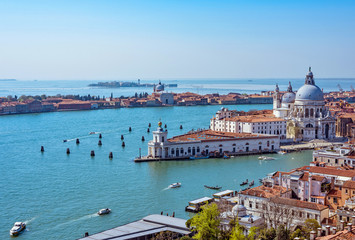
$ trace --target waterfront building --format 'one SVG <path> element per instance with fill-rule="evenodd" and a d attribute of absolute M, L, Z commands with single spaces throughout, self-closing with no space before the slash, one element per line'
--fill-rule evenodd
<path fill-rule="evenodd" d="M 265 219 L 265 223 L 270 227 L 276 228 L 280 224 L 285 224 L 288 228 L 303 224 L 306 219 L 316 219 L 321 224 L 323 220 L 329 218 L 329 207 L 316 203 L 291 199 L 292 191 L 286 187 L 276 186 L 270 187 L 260 186 L 242 191 L 238 195 L 240 203 L 246 207 L 247 211 L 254 215 L 259 216 Z"/>
<path fill-rule="evenodd" d="M 226 111 L 222 109 L 216 113 L 216 117 L 213 117 L 210 122 L 210 129 L 216 131 L 239 133 L 263 134 L 268 135 L 278 135 L 281 140 L 286 139 L 286 120 L 279 118 L 274 117 L 272 114 L 259 114 L 255 115 L 233 116 L 232 118 L 233 112 L 231 111 Z"/>
<path fill-rule="evenodd" d="M 159 122 L 157 130 L 153 132 L 153 140 L 149 141 L 148 146 L 148 156 L 145 158 L 162 159 L 184 159 L 196 156 L 222 156 L 226 153 L 233 155 L 246 154 L 264 152 L 274 152 L 279 150 L 280 144 L 279 137 L 274 135 L 264 135 L 245 133 L 240 133 L 222 132 L 210 130 L 202 130 L 192 131 L 188 133 L 170 138 L 167 137 L 168 131 L 162 128 L 162 123 Z"/>
<path fill-rule="evenodd" d="M 316 86 L 311 69 L 310 67 L 305 79 L 305 83 L 295 94 L 290 83 L 286 94 L 281 94 L 281 93 L 277 84 L 273 98 L 273 109 L 275 117 L 284 118 L 287 122 L 287 138 L 291 138 L 297 141 L 300 141 L 316 139 L 333 139 L 335 136 L 335 117 L 332 116 L 329 110 L 325 105 L 325 102 L 322 90 L 317 86 Z"/>

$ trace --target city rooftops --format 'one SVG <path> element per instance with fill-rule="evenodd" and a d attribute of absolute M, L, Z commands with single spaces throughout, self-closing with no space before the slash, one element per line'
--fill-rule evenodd
<path fill-rule="evenodd" d="M 274 117 L 273 114 L 261 114 L 259 115 L 254 115 L 236 116 L 231 118 L 227 118 L 224 120 L 229 121 L 248 122 L 252 123 L 265 122 L 286 122 L 286 120 L 281 118 Z"/>
<path fill-rule="evenodd" d="M 307 166 L 306 166 L 299 168 L 302 170 L 307 171 L 311 173 L 315 173 L 329 175 L 346 177 L 355 178 L 355 171 L 353 170 L 345 170 L 328 167 Z"/>
<path fill-rule="evenodd" d="M 321 204 L 311 202 L 303 201 L 281 197 L 276 196 L 271 198 L 270 197 L 270 201 L 276 204 L 279 204 L 291 206 L 300 208 L 304 208 L 309 209 L 321 211 L 326 209 L 329 207 Z"/>
<path fill-rule="evenodd" d="M 200 131 L 192 132 L 189 133 L 173 137 L 167 140 L 170 142 L 193 142 L 200 141 L 198 142 L 220 141 L 241 140 L 245 139 L 266 138 L 278 138 L 278 136 L 272 135 L 262 135 L 258 134 L 242 133 L 238 133 L 224 132 L 209 130 L 204 130 Z"/>

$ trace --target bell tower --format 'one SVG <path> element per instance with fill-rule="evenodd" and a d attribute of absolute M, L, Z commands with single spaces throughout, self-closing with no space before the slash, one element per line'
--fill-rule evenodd
<path fill-rule="evenodd" d="M 309 67 L 309 71 L 307 75 L 306 76 L 305 80 L 305 84 L 310 85 L 315 85 L 314 79 L 313 78 L 313 74 L 311 70 L 311 67 Z"/>

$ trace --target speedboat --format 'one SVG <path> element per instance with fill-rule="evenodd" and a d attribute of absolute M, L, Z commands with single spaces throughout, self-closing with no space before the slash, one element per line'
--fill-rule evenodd
<path fill-rule="evenodd" d="M 102 209 L 98 211 L 98 215 L 102 215 L 109 214 L 111 211 L 111 209 L 107 208 L 103 209 Z"/>
<path fill-rule="evenodd" d="M 26 224 L 23 222 L 15 222 L 14 226 L 11 228 L 10 233 L 11 236 L 16 236 L 20 234 L 26 227 Z"/>
<path fill-rule="evenodd" d="M 181 187 L 181 183 L 177 182 L 178 183 L 172 183 L 170 186 L 169 184 L 169 188 L 176 188 Z"/>
<path fill-rule="evenodd" d="M 63 142 L 67 142 L 66 138 L 65 140 L 64 138 Z"/>
<path fill-rule="evenodd" d="M 258 159 L 260 160 L 264 160 L 265 156 L 259 156 Z"/>
<path fill-rule="evenodd" d="M 287 153 L 284 151 L 279 151 L 278 154 L 279 154 L 283 155 Z"/>
<path fill-rule="evenodd" d="M 263 161 L 264 160 L 275 160 L 275 158 L 271 157 L 264 157 Z"/>

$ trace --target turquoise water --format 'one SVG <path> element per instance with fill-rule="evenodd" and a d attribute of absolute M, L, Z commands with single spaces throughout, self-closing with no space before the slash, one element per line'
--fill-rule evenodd
<path fill-rule="evenodd" d="M 33 114 L 5 116 L 0 117 L 0 205 L 2 215 L 0 219 L 0 239 L 10 239 L 8 231 L 15 221 L 28 221 L 28 229 L 18 239 L 75 239 L 81 237 L 85 232 L 94 233 L 136 220 L 150 214 L 163 212 L 171 214 L 175 212 L 177 217 L 186 218 L 190 217 L 184 210 L 188 201 L 213 194 L 213 190 L 205 189 L 203 185 L 221 185 L 225 189 L 239 190 L 239 184 L 247 178 L 257 181 L 268 173 L 278 170 L 285 170 L 308 164 L 311 159 L 311 151 L 282 155 L 275 155 L 276 161 L 260 162 L 255 155 L 228 159 L 209 159 L 190 161 L 158 162 L 148 163 L 134 163 L 132 159 L 139 154 L 140 147 L 143 155 L 147 153 L 147 143 L 152 136 L 146 132 L 149 121 L 156 129 L 156 123 L 161 119 L 168 127 L 170 137 L 190 130 L 208 126 L 210 117 L 222 106 L 197 106 L 195 107 L 139 108 Z M 271 109 L 272 105 L 243 105 L 241 106 L 227 106 L 231 109 L 245 110 L 254 109 Z M 100 217 L 95 214 L 100 208 L 112 208 L 112 214 Z M 98 146 L 98 135 L 88 135 L 93 131 L 103 133 L 102 146 Z M 178 181 L 182 183 L 182 187 L 178 189 L 167 189 L 168 185 Z M 76 145 L 74 140 L 63 143 L 63 139 L 74 139 L 80 137 L 81 144 Z M 120 134 L 124 134 L 126 147 L 121 147 Z M 89 157 L 92 149 L 97 155 L 93 158 Z M 66 155 L 66 148 L 71 149 L 71 155 Z M 109 152 L 113 152 L 114 158 L 109 160 Z M 42 144 L 45 149 L 44 153 L 39 152 Z M 185 129 L 178 129 L 181 123 Z M 141 142 L 142 135 L 147 141 Z M 133 131 L 128 133 L 129 125 Z"/>

